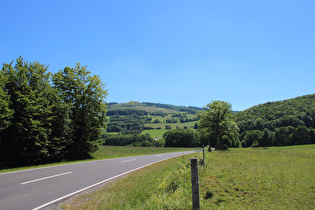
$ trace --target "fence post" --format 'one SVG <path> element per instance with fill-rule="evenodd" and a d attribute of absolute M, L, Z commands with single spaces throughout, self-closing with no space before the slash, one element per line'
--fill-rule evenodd
<path fill-rule="evenodd" d="M 198 171 L 198 159 L 196 158 L 192 158 L 191 161 L 191 175 L 192 189 L 192 193 L 193 209 L 198 209 L 200 208 L 199 193 L 199 188 Z"/>

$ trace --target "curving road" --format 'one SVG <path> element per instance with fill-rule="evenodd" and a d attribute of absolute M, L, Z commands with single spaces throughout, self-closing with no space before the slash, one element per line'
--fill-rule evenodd
<path fill-rule="evenodd" d="M 33 210 L 41 209 L 67 198 L 73 195 L 101 184 L 105 183 L 131 172 L 155 163 L 178 156 L 195 152 L 196 151 L 188 151 L 190 152 L 170 153 L 158 154 L 111 159 L 85 162 L 64 165 L 41 168 L 5 173 L 0 174 L 0 209 L 9 210 Z"/>

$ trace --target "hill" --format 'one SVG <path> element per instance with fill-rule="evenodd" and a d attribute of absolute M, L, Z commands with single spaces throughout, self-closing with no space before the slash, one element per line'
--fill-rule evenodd
<path fill-rule="evenodd" d="M 149 133 L 152 137 L 157 138 L 162 137 L 166 130 L 177 129 L 196 128 L 195 123 L 199 120 L 196 116 L 197 112 L 203 108 L 193 107 L 177 106 L 173 105 L 156 103 L 146 102 L 141 103 L 139 102 L 132 101 L 127 103 L 108 103 L 107 120 L 107 132 L 111 133 L 132 134 Z"/>
<path fill-rule="evenodd" d="M 202 108 L 190 106 L 189 107 L 181 106 L 177 106 L 173 105 L 156 103 L 146 102 L 140 102 L 130 101 L 132 102 L 124 103 L 115 103 L 117 102 L 108 103 L 108 107 L 109 115 L 115 110 L 115 111 L 120 110 L 141 110 L 145 111 L 149 113 L 159 112 L 168 113 L 177 113 L 182 112 L 191 114 L 195 114 L 199 111 L 203 109 Z"/>
<path fill-rule="evenodd" d="M 235 118 L 240 130 L 240 140 L 243 141 L 243 146 L 251 146 L 257 141 L 255 144 L 262 146 L 276 146 L 309 143 L 314 142 L 315 135 L 314 131 L 315 125 L 315 94 L 302 96 L 287 100 L 266 103 L 255 106 L 243 111 L 234 114 Z M 265 136 L 266 140 L 262 140 L 264 134 Z"/>
<path fill-rule="evenodd" d="M 257 105 L 243 111 L 233 113 L 235 121 L 239 128 L 239 137 L 242 147 L 261 146 L 282 146 L 298 144 L 304 144 L 315 143 L 315 94 L 311 94 L 287 100 L 266 103 Z M 195 114 L 203 108 L 193 107 L 177 106 L 165 104 L 145 102 L 130 102 L 126 103 L 110 103 L 107 115 L 107 132 L 118 132 L 122 134 L 144 134 L 148 133 L 151 137 L 156 138 L 162 137 L 167 130 L 176 129 L 185 129 L 189 128 L 194 129 L 198 129 L 198 118 Z"/>
<path fill-rule="evenodd" d="M 293 115 L 297 116 L 301 114 L 312 115 L 314 116 L 315 106 L 315 94 L 308 95 L 302 96 L 287 100 L 272 102 L 257 105 L 245 110 L 236 113 L 236 118 L 238 121 L 243 120 L 251 119 L 260 117 L 264 120 L 274 120 L 282 117 L 286 115 Z"/>

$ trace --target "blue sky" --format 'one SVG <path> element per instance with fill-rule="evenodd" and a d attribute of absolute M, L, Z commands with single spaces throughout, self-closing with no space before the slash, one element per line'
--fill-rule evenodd
<path fill-rule="evenodd" d="M 118 0 L 112 1 L 44 0 L 0 0 L 0 63 L 7 63 L 21 56 L 29 62 L 38 61 L 49 66 L 49 71 L 55 72 L 67 66 L 74 66 L 77 61 L 86 66 L 90 72 L 101 77 L 109 93 L 106 102 L 126 102 L 130 101 L 155 102 L 177 105 L 201 107 L 214 100 L 222 100 L 231 103 L 233 110 L 243 110 L 262 103 L 288 99 L 303 95 L 315 93 L 315 1 L 297 0 L 229 0 L 200 0 L 196 1 L 176 0 Z"/>

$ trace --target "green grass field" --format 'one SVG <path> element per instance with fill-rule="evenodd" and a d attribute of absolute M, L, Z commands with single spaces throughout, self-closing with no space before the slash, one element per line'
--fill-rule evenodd
<path fill-rule="evenodd" d="M 205 165 L 199 166 L 200 200 L 201 209 L 315 209 L 315 144 L 314 145 L 300 146 L 247 149 L 234 149 L 226 152 L 216 151 L 210 153 L 206 152 Z M 142 169 L 114 182 L 110 183 L 103 188 L 90 194 L 84 195 L 74 199 L 71 203 L 60 205 L 65 209 L 192 209 L 190 171 L 189 159 L 196 155 L 200 160 L 202 153 L 198 153 L 164 161 Z"/>
<path fill-rule="evenodd" d="M 151 134 L 149 135 L 154 139 L 158 137 L 160 138 L 163 137 L 164 133 L 169 130 L 163 129 L 154 129 L 152 130 L 144 130 L 140 133 L 142 134 L 146 134 L 145 133 Z"/>

